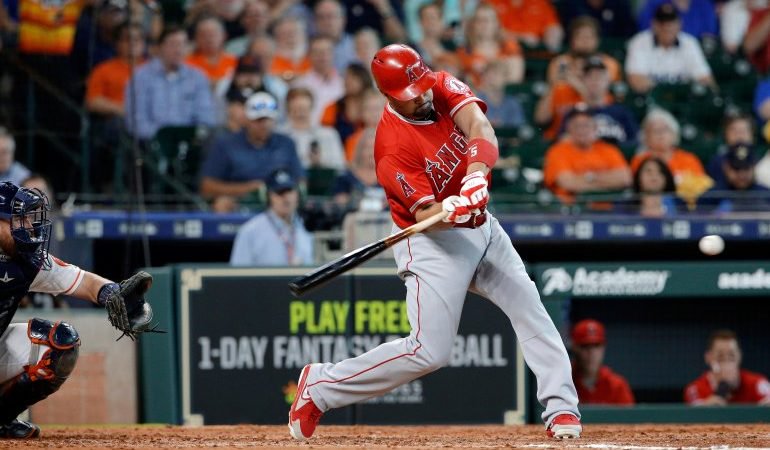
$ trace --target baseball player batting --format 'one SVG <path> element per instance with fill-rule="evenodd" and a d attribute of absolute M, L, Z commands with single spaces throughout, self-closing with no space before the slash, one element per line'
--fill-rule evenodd
<path fill-rule="evenodd" d="M 107 307 L 109 322 L 132 339 L 149 328 L 153 316 L 151 307 L 143 298 L 153 279 L 145 272 L 141 272 L 118 284 L 57 259 L 48 253 L 51 223 L 47 216 L 49 205 L 47 197 L 37 189 L 20 188 L 11 182 L 0 183 L 0 303 L 0 438 L 35 438 L 41 434 L 38 425 L 16 419 L 20 413 L 58 390 L 76 366 L 80 341 L 77 331 L 70 324 L 34 318 L 27 323 L 11 323 L 19 303 L 30 291 L 74 296 Z"/>
<path fill-rule="evenodd" d="M 548 436 L 559 438 L 578 438 L 582 430 L 568 356 L 559 334 L 546 312 L 538 293 L 510 239 L 494 217 L 487 210 L 489 173 L 498 158 L 497 141 L 492 127 L 484 114 L 486 106 L 465 84 L 446 72 L 431 72 L 416 51 L 405 45 L 395 44 L 381 48 L 372 59 L 371 68 L 379 90 L 389 99 L 376 131 L 375 154 L 377 178 L 386 191 L 396 232 L 443 211 L 448 213 L 444 221 L 393 246 L 399 274 L 407 288 L 406 302 L 411 331 L 410 336 L 383 344 L 362 355 L 333 364 L 308 364 L 301 372 L 295 399 L 289 413 L 289 428 L 292 436 L 300 440 L 311 438 L 323 412 L 384 394 L 398 386 L 445 366 L 449 361 L 467 290 L 482 295 L 501 308 L 510 319 L 528 365 L 537 376 L 537 397 L 546 409 L 542 415 Z"/>

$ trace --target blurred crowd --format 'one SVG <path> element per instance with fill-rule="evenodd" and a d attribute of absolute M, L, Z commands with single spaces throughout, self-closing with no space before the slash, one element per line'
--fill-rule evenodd
<path fill-rule="evenodd" d="M 770 67 L 770 3 L 766 0 L 248 0 L 3 0 L 0 12 L 0 156 L 1 177 L 22 182 L 29 170 L 14 160 L 14 148 L 24 148 L 24 158 L 62 190 L 72 189 L 73 161 L 87 168 L 95 192 L 116 192 L 131 161 L 125 162 L 124 144 L 134 138 L 146 165 L 156 165 L 145 178 L 174 175 L 151 155 L 171 149 L 170 167 L 183 147 L 192 173 L 186 187 L 203 198 L 214 212 L 231 212 L 268 201 L 267 180 L 278 171 L 289 172 L 303 196 L 321 196 L 322 202 L 305 201 L 305 208 L 338 224 L 346 210 L 386 208 L 373 168 L 373 134 L 386 101 L 372 82 L 368 63 L 383 44 L 398 42 L 414 46 L 433 70 L 446 70 L 467 82 L 488 105 L 488 117 L 499 133 L 502 156 L 493 176 L 493 199 L 504 200 L 507 194 L 546 192 L 559 205 L 585 202 L 592 208 L 657 217 L 690 211 L 723 212 L 765 209 L 770 202 L 770 156 L 764 151 L 770 116 L 770 79 L 763 78 Z M 56 148 L 89 139 L 90 152 L 65 158 Z M 187 128 L 199 153 L 180 145 L 179 130 Z M 41 128 L 62 132 L 47 141 Z M 90 126 L 74 110 L 81 106 Z"/>

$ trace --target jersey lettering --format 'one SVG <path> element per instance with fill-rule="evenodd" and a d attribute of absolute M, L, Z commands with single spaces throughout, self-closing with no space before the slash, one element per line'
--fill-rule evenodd
<path fill-rule="evenodd" d="M 414 188 L 406 181 L 404 174 L 397 172 L 396 179 L 399 183 L 403 191 L 404 196 L 407 198 L 416 192 Z"/>
<path fill-rule="evenodd" d="M 426 164 L 426 168 L 425 170 L 433 185 L 436 192 L 441 193 L 450 180 L 452 175 L 444 170 L 439 163 L 426 158 L 425 157 Z"/>
<path fill-rule="evenodd" d="M 443 163 L 446 172 L 453 173 L 454 171 L 460 163 L 459 157 L 444 143 L 435 156 Z"/>
<path fill-rule="evenodd" d="M 467 149 L 468 141 L 462 133 L 462 132 L 457 129 L 450 134 L 450 139 L 454 148 L 460 152 L 461 154 L 466 155 L 467 153 Z"/>

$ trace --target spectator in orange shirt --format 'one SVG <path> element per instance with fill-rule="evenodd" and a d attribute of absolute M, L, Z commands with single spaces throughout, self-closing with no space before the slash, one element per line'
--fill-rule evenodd
<path fill-rule="evenodd" d="M 87 110 L 104 118 L 119 117 L 124 116 L 124 104 L 125 88 L 131 76 L 131 64 L 140 65 L 146 49 L 145 37 L 141 26 L 134 24 L 129 24 L 125 22 L 116 31 L 116 57 L 98 64 L 91 73 L 87 81 L 85 104 Z"/>
<path fill-rule="evenodd" d="M 571 335 L 573 360 L 573 379 L 580 403 L 589 404 L 633 405 L 635 401 L 634 396 L 625 378 L 611 370 L 608 366 L 603 365 L 606 347 L 605 327 L 599 322 L 592 319 L 585 319 L 580 321 L 573 327 Z"/>
<path fill-rule="evenodd" d="M 558 82 L 539 100 L 535 110 L 534 116 L 536 123 L 549 126 L 544 133 L 544 137 L 548 139 L 557 139 L 563 126 L 562 121 L 563 116 L 575 105 L 579 103 L 585 103 L 590 107 L 600 126 L 600 138 L 616 143 L 636 142 L 638 128 L 635 117 L 623 106 L 615 103 L 614 99 L 610 92 L 610 81 L 606 66 L 600 56 L 592 56 L 584 63 L 579 77 L 568 77 L 566 81 Z"/>
<path fill-rule="evenodd" d="M 516 39 L 528 47 L 543 45 L 551 51 L 555 52 L 560 49 L 564 35 L 564 31 L 560 23 L 555 9 L 549 0 L 486 0 L 485 3 L 491 4 L 496 10 L 501 23 L 507 32 L 508 36 Z"/>
<path fill-rule="evenodd" d="M 304 25 L 297 17 L 287 16 L 278 20 L 273 27 L 273 33 L 275 40 L 275 50 L 270 68 L 270 73 L 280 77 L 287 83 L 292 81 L 297 77 L 306 73 L 310 70 L 311 65 L 308 56 L 308 37 Z"/>
<path fill-rule="evenodd" d="M 686 387 L 684 393 L 685 402 L 690 405 L 697 406 L 724 406 L 728 404 L 754 404 L 770 406 L 770 383 L 765 376 L 741 368 L 742 354 L 735 332 L 728 330 L 717 330 L 711 335 L 704 357 L 708 370 Z"/>
<path fill-rule="evenodd" d="M 115 30 L 116 56 L 95 66 L 87 81 L 85 101 L 85 107 L 92 114 L 91 131 L 93 150 L 91 154 L 91 180 L 99 190 L 108 189 L 113 177 L 113 162 L 119 153 L 115 151 L 120 145 L 119 139 L 124 128 L 125 102 L 126 87 L 132 75 L 131 63 L 137 66 L 142 63 L 146 48 L 145 35 L 141 26 L 125 22 Z"/>
<path fill-rule="evenodd" d="M 515 40 L 504 37 L 494 8 L 488 5 L 480 4 L 467 24 L 466 31 L 466 45 L 457 49 L 457 55 L 462 66 L 463 71 L 474 86 L 478 87 L 481 81 L 481 76 L 488 64 L 492 61 L 501 61 L 505 66 L 505 74 L 504 79 L 506 84 L 514 84 L 522 81 L 524 74 L 524 62 L 519 45 Z"/>
<path fill-rule="evenodd" d="M 599 56 L 606 68 L 612 82 L 619 81 L 621 76 L 620 66 L 617 60 L 603 53 L 598 53 L 600 41 L 600 26 L 597 20 L 588 16 L 582 16 L 574 19 L 569 25 L 569 32 L 568 36 L 569 46 L 568 51 L 552 59 L 547 69 L 547 79 L 550 85 L 560 81 L 567 81 L 571 78 L 580 78 L 583 72 L 583 67 L 587 59 L 593 56 Z"/>
<path fill-rule="evenodd" d="M 202 70 L 213 87 L 217 87 L 221 81 L 228 79 L 232 76 L 237 64 L 237 58 L 223 50 L 226 36 L 224 27 L 221 21 L 215 17 L 206 17 L 196 23 L 194 36 L 195 46 L 192 54 L 187 57 L 187 63 Z"/>
<path fill-rule="evenodd" d="M 666 162 L 674 177 L 676 184 L 679 185 L 686 177 L 705 177 L 706 175 L 703 165 L 697 156 L 690 152 L 677 148 L 680 137 L 680 129 L 679 124 L 672 114 L 657 107 L 648 113 L 642 123 L 642 133 L 643 151 L 634 156 L 631 161 L 631 170 L 636 171 L 643 160 L 650 156 L 654 156 Z"/>
<path fill-rule="evenodd" d="M 545 156 L 544 167 L 544 183 L 550 189 L 565 203 L 572 203 L 576 194 L 592 192 L 624 189 L 631 185 L 631 173 L 621 151 L 614 145 L 598 140 L 596 123 L 593 117 L 584 105 L 580 105 L 569 113 L 565 119 L 566 127 L 565 137 L 549 148 Z"/>

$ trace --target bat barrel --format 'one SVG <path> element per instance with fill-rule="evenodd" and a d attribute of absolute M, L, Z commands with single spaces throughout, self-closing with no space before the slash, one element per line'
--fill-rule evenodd
<path fill-rule="evenodd" d="M 383 239 L 351 252 L 313 271 L 292 280 L 288 286 L 292 294 L 297 297 L 327 282 L 331 279 L 363 263 L 400 241 L 414 234 L 422 232 L 446 217 L 448 213 L 443 210 L 426 219 Z"/>
<path fill-rule="evenodd" d="M 308 291 L 316 288 L 324 284 L 333 278 L 365 262 L 385 250 L 389 246 L 383 241 L 379 241 L 343 256 L 311 272 L 296 278 L 289 283 L 289 289 L 294 296 L 298 297 Z"/>

